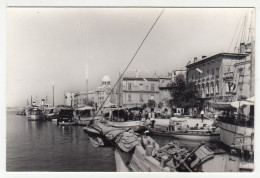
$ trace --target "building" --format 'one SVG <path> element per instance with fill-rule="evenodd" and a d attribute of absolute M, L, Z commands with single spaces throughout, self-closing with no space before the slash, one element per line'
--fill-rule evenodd
<path fill-rule="evenodd" d="M 169 85 L 172 81 L 172 77 L 170 74 L 168 77 L 164 76 L 166 77 L 160 76 L 159 79 L 159 103 L 163 104 L 162 105 L 161 107 L 168 107 L 169 105 L 169 101 L 171 98 L 170 90 L 169 89 Z"/>
<path fill-rule="evenodd" d="M 64 95 L 65 99 L 65 103 L 63 103 L 67 106 L 69 106 L 74 107 L 75 105 L 75 93 L 71 92 L 68 92 L 64 94 L 65 96 Z"/>
<path fill-rule="evenodd" d="M 115 95 L 113 90 L 112 92 L 111 79 L 108 77 L 110 76 L 105 75 L 102 80 L 101 83 L 101 87 L 100 85 L 94 93 L 94 98 L 95 106 L 98 107 L 102 106 L 102 105 L 104 102 L 106 100 L 105 106 L 115 105 L 116 104 L 116 100 Z M 107 101 L 106 99 L 107 98 Z"/>
<path fill-rule="evenodd" d="M 122 102 L 125 107 L 143 106 L 143 105 L 148 103 L 149 100 L 154 100 L 156 105 L 159 103 L 159 87 L 160 83 L 159 78 L 156 74 L 151 73 L 147 71 L 141 70 L 138 70 L 134 71 L 127 71 L 124 75 L 122 81 Z"/>
<path fill-rule="evenodd" d="M 186 70 L 182 70 L 181 69 L 177 70 L 173 70 L 173 71 L 168 73 L 171 78 L 172 81 L 174 81 L 176 76 L 180 74 L 184 74 L 182 75 L 186 76 Z"/>
<path fill-rule="evenodd" d="M 234 74 L 235 66 L 239 63 L 243 61 L 249 54 L 244 50 L 243 44 L 241 44 L 240 53 L 221 53 L 208 57 L 204 56 L 203 55 L 201 61 L 194 57 L 194 61 L 186 66 L 187 70 L 187 79 L 195 82 L 200 93 L 200 97 L 206 99 L 210 99 L 226 101 L 230 101 L 235 100 L 237 92 L 236 87 L 236 81 L 234 81 Z"/>

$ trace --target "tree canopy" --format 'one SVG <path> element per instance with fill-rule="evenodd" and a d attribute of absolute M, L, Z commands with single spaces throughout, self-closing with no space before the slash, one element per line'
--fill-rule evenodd
<path fill-rule="evenodd" d="M 170 92 L 172 98 L 170 99 L 169 104 L 178 108 L 183 108 L 185 109 L 190 108 L 199 107 L 199 102 L 200 104 L 199 97 L 199 93 L 196 86 L 194 82 L 187 80 L 183 74 L 180 74 L 175 77 L 175 80 L 168 85 Z"/>

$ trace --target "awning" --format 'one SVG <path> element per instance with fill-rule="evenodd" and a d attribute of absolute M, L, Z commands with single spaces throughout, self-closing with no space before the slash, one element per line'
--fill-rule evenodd
<path fill-rule="evenodd" d="M 245 101 L 234 101 L 236 102 L 232 102 L 231 105 L 236 108 L 243 107 L 253 105 L 255 104 L 253 102 Z"/>
<path fill-rule="evenodd" d="M 246 101 L 254 103 L 255 101 L 255 97 L 251 97 L 251 98 L 246 99 Z"/>
<path fill-rule="evenodd" d="M 221 110 L 233 110 L 237 108 L 233 106 L 232 106 L 230 102 L 209 102 L 210 106 L 214 108 L 214 109 Z"/>

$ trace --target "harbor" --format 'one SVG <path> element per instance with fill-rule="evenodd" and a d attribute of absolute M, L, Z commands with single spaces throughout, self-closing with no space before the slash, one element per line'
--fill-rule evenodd
<path fill-rule="evenodd" d="M 42 42 L 37 44 L 30 55 L 27 50 L 18 50 L 20 54 L 28 57 L 26 65 L 20 64 L 15 51 L 11 54 L 7 66 L 6 143 L 6 172 L 18 172 L 44 171 L 51 172 L 185 172 L 189 173 L 200 172 L 246 172 L 250 173 L 255 171 L 255 21 L 255 10 L 251 8 L 223 9 L 194 8 L 193 10 L 169 8 L 126 9 L 121 18 L 120 14 L 123 9 L 89 8 L 69 9 L 75 19 L 67 19 L 67 11 L 41 8 L 33 9 L 24 9 L 17 10 L 21 15 L 22 21 L 10 23 L 10 27 L 21 28 L 26 34 L 28 28 L 22 25 L 28 22 L 28 16 L 21 14 L 33 13 L 37 15 L 33 21 L 40 24 L 32 37 Z M 206 41 L 213 36 L 214 32 L 218 34 L 210 43 L 200 44 L 194 38 L 198 35 Z M 53 26 L 57 24 L 68 26 L 59 30 L 48 28 L 46 17 Z M 220 23 L 227 28 L 222 31 L 212 27 Z M 135 19 L 135 25 L 125 23 L 125 19 Z M 143 20 L 136 17 L 142 12 L 147 13 Z M 9 10 L 10 19 L 15 19 L 14 10 Z M 60 19 L 52 18 L 56 12 L 60 13 Z M 175 19 L 176 15 L 185 18 L 181 22 Z M 189 13 L 194 15 L 194 24 L 188 19 L 192 17 Z M 107 24 L 107 30 L 102 32 L 103 24 Z M 183 39 L 179 38 L 178 33 L 184 33 Z M 205 23 L 206 14 L 212 14 Z M 205 28 L 201 29 L 199 24 L 204 24 Z M 46 40 L 39 33 L 46 34 Z M 171 25 L 172 20 L 179 26 Z M 219 16 L 214 24 L 214 16 Z M 38 56 L 36 60 L 29 55 Z M 27 45 L 33 48 L 33 42 Z M 41 27 L 49 32 L 41 31 Z M 208 28 L 212 30 L 200 32 Z M 24 40 L 29 42 L 25 35 Z M 165 38 L 164 33 L 170 37 Z"/>

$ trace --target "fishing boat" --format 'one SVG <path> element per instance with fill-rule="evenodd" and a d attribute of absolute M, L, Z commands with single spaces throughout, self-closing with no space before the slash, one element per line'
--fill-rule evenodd
<path fill-rule="evenodd" d="M 141 116 L 139 116 L 132 111 L 131 108 L 125 109 L 127 108 L 118 107 L 116 108 L 107 108 L 106 107 L 104 116 L 107 120 L 107 123 L 111 126 L 119 128 L 132 128 L 135 132 L 139 132 L 144 130 L 145 128 L 145 122 L 141 120 Z"/>
<path fill-rule="evenodd" d="M 32 107 L 30 113 L 30 117 L 28 117 L 28 120 L 33 121 L 38 121 L 43 119 L 43 114 L 42 110 L 37 107 Z"/>
<path fill-rule="evenodd" d="M 147 130 L 149 130 L 149 134 L 153 135 L 170 136 L 175 138 L 188 140 L 197 141 L 218 141 L 220 137 L 219 129 L 218 129 L 212 125 L 207 126 L 206 124 L 200 123 L 200 126 L 198 123 L 194 126 L 193 127 L 190 123 L 190 127 L 189 124 L 186 119 L 176 118 L 172 118 L 169 120 L 169 124 L 165 125 L 155 125 L 156 121 L 152 120 L 149 125 L 146 126 Z"/>
<path fill-rule="evenodd" d="M 75 109 L 75 116 L 74 120 L 77 125 L 80 125 L 85 126 L 89 124 L 89 123 L 95 115 L 95 109 L 93 107 L 89 106 L 85 106 L 80 108 Z"/>

